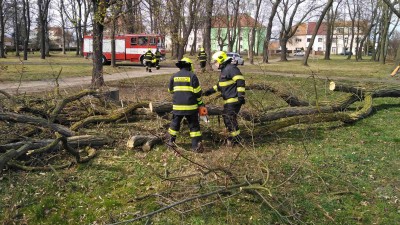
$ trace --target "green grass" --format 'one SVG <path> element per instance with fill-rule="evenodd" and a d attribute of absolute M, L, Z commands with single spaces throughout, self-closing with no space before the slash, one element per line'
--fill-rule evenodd
<path fill-rule="evenodd" d="M 91 60 L 83 57 L 74 55 L 74 52 L 68 52 L 68 54 L 64 55 L 59 52 L 52 52 L 50 57 L 46 57 L 46 59 L 41 59 L 39 52 L 33 55 L 29 55 L 27 61 L 24 61 L 22 56 L 20 57 L 14 57 L 11 51 L 5 59 L 0 59 L 0 81 L 38 80 L 54 79 L 60 74 L 60 78 L 70 77 L 91 76 L 93 66 Z M 103 66 L 104 74 L 110 74 L 122 72 L 119 68 L 113 68 L 110 66 Z M 129 70 L 130 68 L 125 67 L 123 71 Z"/>
<path fill-rule="evenodd" d="M 228 149 L 206 139 L 205 144 L 213 151 L 203 154 L 184 153 L 191 159 L 208 167 L 227 167 L 239 180 L 266 178 L 266 167 L 269 172 L 269 179 L 265 186 L 270 191 L 271 197 L 266 190 L 257 190 L 268 200 L 269 205 L 248 193 L 242 193 L 228 198 L 227 193 L 181 205 L 152 217 L 153 224 L 288 224 L 333 224 L 397 224 L 400 219 L 400 162 L 400 134 L 397 130 L 400 123 L 399 103 L 397 98 L 374 99 L 374 111 L 372 115 L 354 124 L 330 123 L 297 125 L 271 133 L 259 132 L 247 140 L 246 149 L 240 153 L 240 148 Z M 129 135 L 149 126 L 156 134 L 167 121 L 159 120 L 135 122 L 125 127 L 109 124 L 101 124 L 101 130 L 117 139 L 117 144 L 100 150 L 100 154 L 93 161 L 56 172 L 6 172 L 0 179 L 0 221 L 5 224 L 19 223 L 38 224 L 106 224 L 130 219 L 154 211 L 166 205 L 195 195 L 212 191 L 233 184 L 223 172 L 209 173 L 181 157 L 177 157 L 162 145 L 147 153 L 126 149 L 124 145 Z M 280 77 L 258 73 L 246 73 L 247 84 L 265 83 L 294 94 L 311 102 L 315 101 L 317 96 L 319 101 L 332 101 L 343 94 L 328 91 L 326 81 L 303 78 Z M 166 93 L 166 85 L 169 75 L 114 82 L 123 86 L 133 99 L 143 100 L 165 100 L 171 98 Z M 337 76 L 359 77 L 355 65 L 365 65 L 366 76 L 378 78 L 386 73 L 375 73 L 376 68 L 367 68 L 378 64 L 365 61 L 359 62 L 335 59 L 329 62 L 311 61 L 324 73 L 338 69 Z M 252 108 L 261 111 L 286 106 L 281 99 L 272 94 L 259 91 L 248 91 L 246 108 Z M 223 132 L 223 124 L 219 125 L 218 118 L 212 116 L 210 125 L 201 127 L 206 134 L 211 136 L 210 131 Z M 217 81 L 217 74 L 199 74 L 203 87 L 210 87 Z M 276 72 L 296 70 L 299 62 L 276 63 Z M 187 126 L 183 125 L 178 143 L 185 147 L 189 142 Z M 253 131 L 252 124 L 241 121 L 243 133 L 250 135 Z M 220 104 L 219 100 L 204 98 L 206 104 Z M 251 70 L 258 66 L 244 66 L 244 70 Z M 315 84 L 317 88 L 317 95 L 313 92 Z M 145 219 L 135 224 L 145 224 Z M 266 68 L 271 65 L 261 65 Z"/>

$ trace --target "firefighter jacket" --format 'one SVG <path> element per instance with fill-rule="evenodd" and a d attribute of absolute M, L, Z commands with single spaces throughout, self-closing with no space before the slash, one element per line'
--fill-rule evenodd
<path fill-rule="evenodd" d="M 198 106 L 204 105 L 201 98 L 202 92 L 197 76 L 186 68 L 182 68 L 180 71 L 173 75 L 170 79 L 168 90 L 173 96 L 173 113 L 176 115 L 190 115 L 198 113 Z"/>
<path fill-rule="evenodd" d="M 144 58 L 145 60 L 149 60 L 149 61 L 153 60 L 154 54 L 149 50 L 145 53 Z"/>
<path fill-rule="evenodd" d="M 206 61 L 207 59 L 207 53 L 206 55 L 205 51 L 202 51 L 198 53 L 197 59 L 200 61 Z"/>
<path fill-rule="evenodd" d="M 155 58 L 158 60 L 160 60 L 162 56 L 160 51 L 156 51 L 155 54 Z"/>
<path fill-rule="evenodd" d="M 207 91 L 210 94 L 220 91 L 224 101 L 224 104 L 243 102 L 239 100 L 244 100 L 245 94 L 245 81 L 244 77 L 236 65 L 231 64 L 231 60 L 229 59 L 221 65 L 221 72 L 218 84 L 213 86 L 213 88 Z"/>

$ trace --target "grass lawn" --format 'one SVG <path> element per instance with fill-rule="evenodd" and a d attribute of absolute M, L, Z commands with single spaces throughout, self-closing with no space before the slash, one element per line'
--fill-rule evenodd
<path fill-rule="evenodd" d="M 91 76 L 92 70 L 92 64 L 91 60 L 80 56 L 76 56 L 74 52 L 69 52 L 65 55 L 61 54 L 61 52 L 52 52 L 51 57 L 47 57 L 43 61 L 40 57 L 39 51 L 34 54 L 29 54 L 27 62 L 21 58 L 12 56 L 12 52 L 9 52 L 7 58 L 3 59 L 0 59 L 0 81 L 39 80 L 53 79 L 57 77 L 59 73 L 61 78 L 70 77 Z M 110 74 L 122 72 L 118 67 L 114 68 L 110 66 L 103 66 L 104 74 Z M 125 66 L 123 72 L 127 71 Z M 138 66 L 138 63 L 134 64 Z"/>
<path fill-rule="evenodd" d="M 116 140 L 114 145 L 102 148 L 96 158 L 85 164 L 74 165 L 67 169 L 49 172 L 37 172 L 7 171 L 0 178 L 0 221 L 5 224 L 110 224 L 131 219 L 185 199 L 233 185 L 233 177 L 240 182 L 262 179 L 265 183 L 261 186 L 252 186 L 252 192 L 237 188 L 215 195 L 182 204 L 134 224 L 262 224 L 398 224 L 400 220 L 400 134 L 397 130 L 400 123 L 399 98 L 376 98 L 373 103 L 374 107 L 372 115 L 353 124 L 346 124 L 338 122 L 296 125 L 271 133 L 263 130 L 263 125 L 240 120 L 241 131 L 248 137 L 243 148 L 224 148 L 214 135 L 224 133 L 222 121 L 217 117 L 211 117 L 209 125 L 201 124 L 208 153 L 196 154 L 183 150 L 184 157 L 179 157 L 162 145 L 149 152 L 126 150 L 125 143 L 129 137 L 144 129 L 153 134 L 165 133 L 168 121 L 160 117 L 148 120 L 92 125 L 84 132 L 107 134 Z M 325 80 L 273 76 L 261 73 L 259 69 L 273 72 L 310 74 L 310 69 L 321 75 L 333 74 L 337 76 L 386 78 L 393 65 L 381 65 L 366 60 L 361 62 L 350 61 L 335 57 L 332 61 L 310 60 L 310 68 L 299 66 L 300 61 L 278 62 L 267 65 L 242 66 L 248 84 L 265 83 L 282 90 L 289 91 L 294 95 L 309 102 L 333 100 L 344 94 L 329 91 Z M 137 101 L 160 101 L 171 100 L 166 91 L 168 75 L 152 77 L 146 77 L 112 83 L 122 87 L 124 94 Z M 245 109 L 259 111 L 269 110 L 287 106 L 285 102 L 274 94 L 258 91 L 248 91 Z M 212 86 L 218 78 L 214 73 L 198 74 L 203 88 Z M 187 149 L 190 143 L 188 127 L 184 123 L 177 143 Z M 15 135 L 17 125 L 1 123 L 0 135 Z M 204 98 L 205 104 L 221 104 L 220 100 L 209 97 Z M 355 110 L 361 105 L 357 102 L 348 110 Z M 64 154 L 59 161 L 70 159 Z M 48 157 L 58 158 L 57 154 Z"/>

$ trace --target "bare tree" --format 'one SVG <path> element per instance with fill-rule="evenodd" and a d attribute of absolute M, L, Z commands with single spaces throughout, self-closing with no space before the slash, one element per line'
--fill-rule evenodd
<path fill-rule="evenodd" d="M 302 3 L 306 3 L 306 0 L 283 0 L 279 11 L 278 16 L 281 26 L 280 35 L 279 33 L 281 52 L 281 61 L 287 61 L 287 44 L 290 38 L 294 36 L 299 26 L 308 18 L 313 14 L 310 13 L 324 5 L 318 5 L 316 0 L 308 1 L 308 4 L 306 8 L 304 5 L 302 13 L 299 9 Z M 300 18 L 295 23 L 295 16 Z"/>
<path fill-rule="evenodd" d="M 384 5 L 383 7 L 383 11 L 381 21 L 381 29 L 379 37 L 379 61 L 381 64 L 385 64 L 386 62 L 386 51 L 388 43 L 388 35 L 391 18 L 393 13 L 387 5 Z"/>
<path fill-rule="evenodd" d="M 211 55 L 211 32 L 212 18 L 212 14 L 214 2 L 214 0 L 206 0 L 205 15 L 205 21 L 203 37 L 203 44 L 205 51 L 206 52 L 208 56 L 208 61 L 207 59 L 208 63 Z"/>
<path fill-rule="evenodd" d="M 250 64 L 254 64 L 254 49 L 256 33 L 256 29 L 258 25 L 258 22 L 260 11 L 262 1 L 260 0 L 256 0 L 255 3 L 255 8 L 256 6 L 255 13 L 255 22 L 251 29 L 251 36 L 249 48 L 249 56 Z"/>
<path fill-rule="evenodd" d="M 269 53 L 269 45 L 271 37 L 272 30 L 273 20 L 277 12 L 278 7 L 282 0 L 276 0 L 276 1 L 272 3 L 272 1 L 271 0 L 272 5 L 271 9 L 271 13 L 269 18 L 266 33 L 266 38 L 265 36 L 263 55 L 263 61 L 264 63 L 268 63 Z"/>
<path fill-rule="evenodd" d="M 0 0 L 0 58 L 5 58 L 5 20 L 4 16 L 5 12 L 4 13 L 5 6 L 4 8 L 5 2 L 4 0 Z"/>
<path fill-rule="evenodd" d="M 363 5 L 366 6 L 362 11 L 367 13 L 365 13 L 363 21 L 368 21 L 368 18 L 370 18 L 369 23 L 364 26 L 363 27 L 364 30 L 362 30 L 364 36 L 360 39 L 359 37 L 359 42 L 357 43 L 356 54 L 356 60 L 358 60 L 362 59 L 362 50 L 365 42 L 369 36 L 371 36 L 372 29 L 375 25 L 375 21 L 377 17 L 378 13 L 378 5 L 375 0 L 370 0 L 369 4 Z M 360 22 L 361 19 L 357 20 Z M 368 54 L 368 49 L 367 52 Z"/>
<path fill-rule="evenodd" d="M 321 13 L 321 14 L 314 30 L 310 41 L 306 51 L 306 53 L 303 59 L 303 65 L 308 66 L 308 64 L 307 62 L 314 43 L 314 41 L 319 29 L 324 18 L 329 9 L 332 7 L 333 1 L 334 0 L 328 0 L 327 5 L 326 3 L 325 7 Z"/>
<path fill-rule="evenodd" d="M 233 51 L 233 47 L 237 37 L 238 32 L 240 35 L 240 21 L 238 21 L 240 4 L 240 0 L 226 0 L 226 21 L 227 29 L 226 34 L 227 32 L 228 46 L 228 50 L 229 52 Z M 229 8 L 233 8 L 233 12 L 230 12 Z"/>
<path fill-rule="evenodd" d="M 57 8 L 58 14 L 59 12 L 61 26 L 62 36 L 62 53 L 65 54 L 66 54 L 66 47 L 65 49 L 66 43 L 66 36 L 65 32 L 66 28 L 66 24 L 65 19 L 63 7 L 64 3 L 64 0 L 60 0 L 59 4 L 58 4 Z"/>
<path fill-rule="evenodd" d="M 182 16 L 181 18 L 182 13 L 183 5 L 184 0 L 169 0 L 171 1 L 167 1 L 167 10 L 169 11 L 170 19 L 170 23 L 169 25 L 172 43 L 171 50 L 172 48 L 172 58 L 174 59 L 178 59 L 179 49 L 179 48 L 181 41 L 180 30 L 181 32 L 181 24 L 182 26 L 181 20 L 183 20 Z"/>
<path fill-rule="evenodd" d="M 49 8 L 50 4 L 50 0 L 39 0 L 37 1 L 38 7 L 38 18 L 40 30 L 40 47 L 41 59 L 45 59 L 46 57 L 46 42 L 45 37 L 46 39 L 47 25 L 47 21 Z"/>
<path fill-rule="evenodd" d="M 22 19 L 23 17 L 23 24 L 24 24 L 23 28 L 24 44 L 24 54 L 23 59 L 25 60 L 29 59 L 28 58 L 29 38 L 31 22 L 30 17 L 30 1 L 28 0 L 22 0 L 23 8 L 22 12 L 23 14 Z"/>
<path fill-rule="evenodd" d="M 19 48 L 20 38 L 20 27 L 18 15 L 19 15 L 19 5 L 17 1 L 18 0 L 14 0 L 13 2 L 14 14 L 14 38 L 15 54 L 16 56 L 20 56 Z"/>
<path fill-rule="evenodd" d="M 106 15 L 107 8 L 109 5 L 107 0 L 92 0 L 93 8 L 93 60 L 92 79 L 91 84 L 92 88 L 98 88 L 104 85 L 103 68 L 103 63 L 102 65 L 103 57 L 103 49 L 102 44 L 103 40 L 104 22 Z"/>
<path fill-rule="evenodd" d="M 333 42 L 333 34 L 334 32 L 336 19 L 338 15 L 338 10 L 341 5 L 342 1 L 343 0 L 338 0 L 335 7 L 332 6 L 328 11 L 326 17 L 326 22 L 327 30 L 326 37 L 325 50 L 324 59 L 326 60 L 330 60 L 331 51 Z"/>
<path fill-rule="evenodd" d="M 350 50 L 351 54 L 348 54 L 347 59 L 351 59 L 352 55 L 353 44 L 355 35 L 354 29 L 355 31 L 355 24 L 357 15 L 360 9 L 359 0 L 346 0 L 346 4 L 348 9 L 348 14 L 350 18 L 351 22 L 351 29 Z"/>

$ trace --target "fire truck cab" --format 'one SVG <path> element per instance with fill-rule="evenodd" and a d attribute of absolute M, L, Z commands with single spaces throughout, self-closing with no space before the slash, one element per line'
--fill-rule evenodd
<path fill-rule="evenodd" d="M 165 37 L 161 35 L 157 34 L 127 34 L 123 35 L 115 36 L 115 55 L 116 61 L 122 61 L 141 62 L 144 66 L 144 55 L 150 48 L 154 54 L 158 48 L 162 56 L 161 60 L 165 60 L 166 51 L 165 50 Z M 109 64 L 111 60 L 111 37 L 103 37 L 103 64 Z M 85 58 L 91 58 L 93 53 L 93 36 L 84 36 L 83 51 Z"/>

